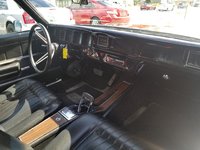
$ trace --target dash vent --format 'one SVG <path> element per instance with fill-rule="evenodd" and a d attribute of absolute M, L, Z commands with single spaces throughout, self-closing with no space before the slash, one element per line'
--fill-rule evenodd
<path fill-rule="evenodd" d="M 186 66 L 189 67 L 193 68 L 200 69 L 200 51 L 189 51 L 187 59 Z"/>

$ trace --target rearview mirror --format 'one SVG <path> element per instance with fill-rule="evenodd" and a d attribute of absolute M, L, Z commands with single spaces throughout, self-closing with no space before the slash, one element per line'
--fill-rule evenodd
<path fill-rule="evenodd" d="M 88 0 L 72 0 L 72 3 L 77 4 L 83 5 L 81 4 L 86 5 L 88 4 Z"/>

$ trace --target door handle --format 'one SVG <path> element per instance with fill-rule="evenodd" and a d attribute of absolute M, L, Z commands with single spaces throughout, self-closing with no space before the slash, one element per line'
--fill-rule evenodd
<path fill-rule="evenodd" d="M 14 62 L 10 63 L 3 65 L 0 66 L 0 77 L 3 77 L 15 74 L 17 75 L 19 73 L 20 69 L 20 63 L 18 62 Z"/>

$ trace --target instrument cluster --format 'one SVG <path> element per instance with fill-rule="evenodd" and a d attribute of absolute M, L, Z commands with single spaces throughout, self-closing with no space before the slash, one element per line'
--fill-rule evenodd
<path fill-rule="evenodd" d="M 68 45 L 69 50 L 70 50 L 72 55 L 78 55 L 82 56 L 82 54 L 87 57 L 91 59 L 99 61 L 105 63 L 115 66 L 119 68 L 128 70 L 129 69 L 128 64 L 128 62 L 126 58 L 126 55 L 121 55 L 117 49 L 116 51 L 115 44 L 113 43 L 117 42 L 115 40 L 116 37 L 101 33 L 97 32 L 84 31 L 78 30 L 63 30 L 61 29 L 56 31 L 55 35 L 55 39 L 58 39 L 60 44 Z"/>

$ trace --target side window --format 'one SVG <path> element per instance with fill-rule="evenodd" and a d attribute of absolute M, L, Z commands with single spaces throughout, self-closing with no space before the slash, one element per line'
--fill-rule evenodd
<path fill-rule="evenodd" d="M 6 0 L 0 0 L 0 10 L 7 10 L 8 8 Z"/>
<path fill-rule="evenodd" d="M 80 7 L 85 8 L 94 8 L 94 3 L 93 5 L 90 1 L 87 5 L 83 5 Z"/>
<path fill-rule="evenodd" d="M 0 35 L 12 33 L 14 32 L 18 32 L 30 30 L 31 26 L 36 22 L 30 16 L 29 14 L 22 10 L 22 8 L 13 0 L 0 0 Z M 21 13 L 16 13 L 16 12 L 20 12 Z"/>
<path fill-rule="evenodd" d="M 80 8 L 80 4 L 73 4 L 69 7 L 72 9 L 76 9 Z"/>

